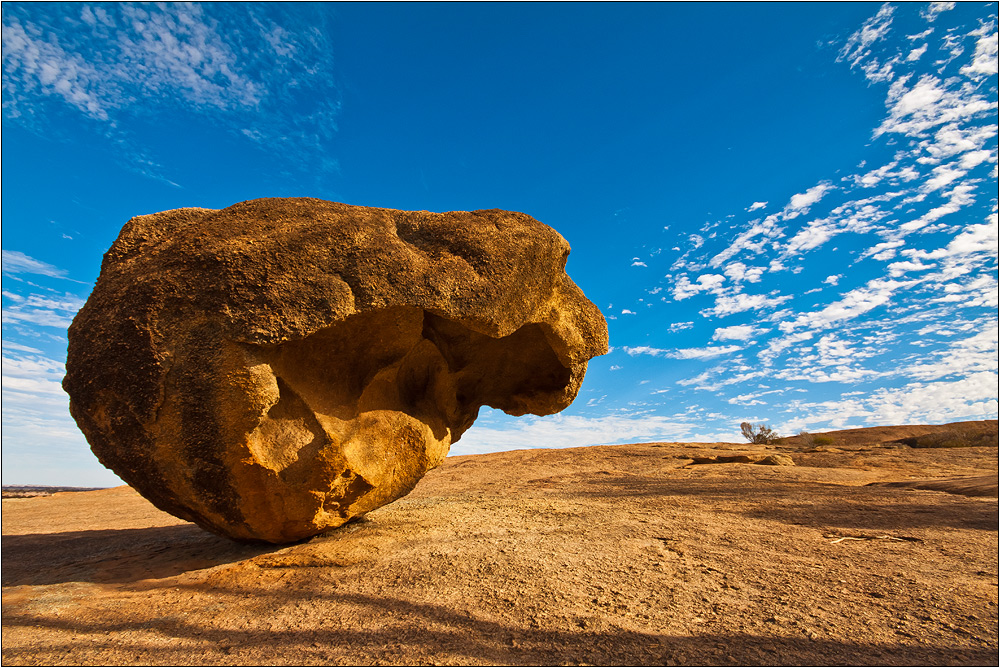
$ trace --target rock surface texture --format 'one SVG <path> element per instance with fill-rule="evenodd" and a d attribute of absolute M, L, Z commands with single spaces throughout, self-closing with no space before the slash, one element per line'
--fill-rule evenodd
<path fill-rule="evenodd" d="M 71 397 L 70 410 L 100 460 L 159 508 L 234 539 L 285 543 L 316 535 L 407 494 L 428 470 L 438 465 L 485 404 L 514 415 L 558 413 L 575 399 L 590 358 L 607 352 L 607 326 L 601 314 L 564 272 L 569 245 L 556 231 L 526 215 L 498 210 L 437 213 L 358 207 L 314 199 L 256 199 L 220 210 L 181 209 L 132 218 L 106 255 L 95 290 L 70 327 L 65 389 Z"/>

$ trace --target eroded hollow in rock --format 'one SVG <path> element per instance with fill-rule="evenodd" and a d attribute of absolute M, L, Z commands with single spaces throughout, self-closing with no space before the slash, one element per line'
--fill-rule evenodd
<path fill-rule="evenodd" d="M 573 398 L 566 395 L 572 373 L 550 347 L 542 324 L 531 323 L 502 338 L 489 337 L 418 307 L 394 307 L 358 314 L 300 340 L 270 346 L 239 344 L 244 356 L 234 368 L 218 369 L 215 375 L 229 378 L 235 391 L 227 394 L 228 410 L 218 412 L 238 417 L 222 423 L 223 439 L 244 443 L 245 457 L 229 458 L 228 466 L 212 468 L 231 471 L 234 490 L 239 490 L 246 540 L 266 535 L 276 543 L 337 525 L 407 493 L 427 470 L 438 465 L 456 440 L 472 425 L 481 406 L 487 405 L 515 415 L 555 413 Z M 199 520 L 212 526 L 231 525 L 233 518 L 206 504 Z M 185 421 L 195 429 L 204 422 Z M 256 421 L 237 418 L 256 414 Z M 243 402 L 239 408 L 230 405 L 235 399 Z M 273 536 L 276 523 L 283 529 Z"/>

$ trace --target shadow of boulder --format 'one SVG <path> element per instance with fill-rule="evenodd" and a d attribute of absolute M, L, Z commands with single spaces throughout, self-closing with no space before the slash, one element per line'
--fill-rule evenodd
<path fill-rule="evenodd" d="M 168 526 L 143 528 L 91 530 L 44 534 L 5 535 L 2 540 L 3 554 L 2 584 L 6 586 L 55 584 L 68 582 L 121 583 L 175 576 L 186 572 L 240 561 L 278 549 L 274 546 L 240 544 L 206 532 L 192 523 Z"/>
<path fill-rule="evenodd" d="M 940 491 L 967 496 L 998 497 L 998 476 L 992 475 L 990 476 L 967 476 L 948 478 L 869 483 L 869 486 L 875 486 Z"/>

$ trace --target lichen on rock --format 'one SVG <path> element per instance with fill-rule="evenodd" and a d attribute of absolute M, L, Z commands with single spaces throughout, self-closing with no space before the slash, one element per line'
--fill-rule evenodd
<path fill-rule="evenodd" d="M 577 394 L 590 358 L 607 352 L 607 327 L 603 316 L 564 272 L 569 245 L 556 231 L 524 214 L 497 210 L 438 213 L 359 207 L 307 198 L 250 200 L 221 210 L 181 209 L 132 218 L 106 255 L 94 291 L 71 325 L 64 387 L 71 397 L 70 410 L 99 460 L 159 508 L 234 539 L 286 543 L 316 535 L 407 494 L 426 471 L 438 465 L 486 404 L 514 415 L 556 413 L 570 404 Z"/>

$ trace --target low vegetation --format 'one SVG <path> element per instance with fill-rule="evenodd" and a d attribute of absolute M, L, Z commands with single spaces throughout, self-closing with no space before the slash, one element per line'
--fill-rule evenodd
<path fill-rule="evenodd" d="M 826 446 L 833 445 L 834 439 L 828 436 L 822 435 L 813 435 L 803 430 L 796 435 L 802 439 L 803 439 L 803 442 L 812 446 Z"/>
<path fill-rule="evenodd" d="M 947 448 L 970 447 L 998 447 L 998 432 L 979 432 L 964 430 L 949 430 L 946 431 L 898 439 L 896 442 L 914 448 Z"/>
<path fill-rule="evenodd" d="M 766 424 L 759 424 L 755 426 L 748 422 L 744 422 L 740 424 L 741 434 L 752 444 L 772 444 L 781 437 Z"/>

